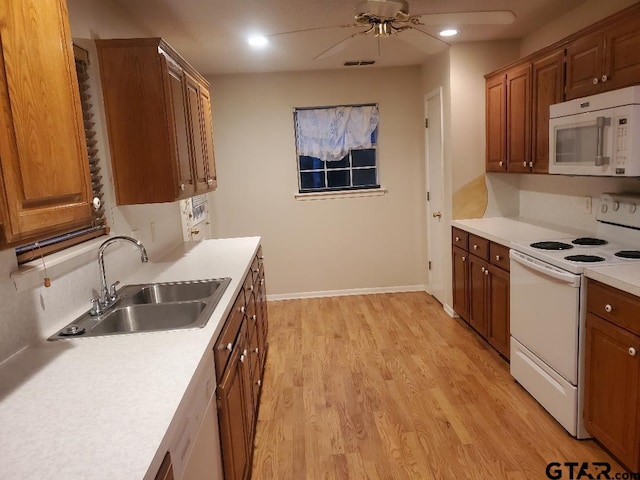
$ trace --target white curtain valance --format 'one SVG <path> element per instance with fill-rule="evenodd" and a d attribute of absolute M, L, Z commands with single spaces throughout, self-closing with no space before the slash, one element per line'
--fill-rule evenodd
<path fill-rule="evenodd" d="M 372 134 L 378 126 L 378 108 L 375 104 L 371 106 L 341 106 L 328 108 L 296 110 L 296 127 L 298 155 L 318 158 L 324 161 L 339 161 L 353 149 L 372 148 Z"/>

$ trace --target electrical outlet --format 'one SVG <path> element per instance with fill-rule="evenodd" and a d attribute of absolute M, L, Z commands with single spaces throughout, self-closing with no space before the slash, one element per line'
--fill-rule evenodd
<path fill-rule="evenodd" d="M 584 199 L 584 213 L 587 214 L 591 214 L 592 212 L 592 197 L 590 196 L 585 196 Z"/>

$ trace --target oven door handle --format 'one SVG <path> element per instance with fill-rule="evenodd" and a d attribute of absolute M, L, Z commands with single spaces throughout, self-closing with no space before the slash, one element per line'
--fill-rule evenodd
<path fill-rule="evenodd" d="M 579 287 L 581 282 L 581 276 L 567 272 L 564 272 L 554 268 L 551 266 L 547 267 L 525 255 L 511 249 L 510 252 L 510 259 L 529 269 L 534 270 L 547 276 L 566 283 L 575 288 Z"/>

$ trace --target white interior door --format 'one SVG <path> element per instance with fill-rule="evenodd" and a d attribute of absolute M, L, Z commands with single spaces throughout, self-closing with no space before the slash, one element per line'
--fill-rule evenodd
<path fill-rule="evenodd" d="M 425 95 L 425 108 L 427 123 L 425 139 L 426 145 L 427 199 L 427 242 L 429 278 L 429 291 L 437 300 L 444 304 L 445 299 L 444 272 L 444 261 L 448 245 L 444 241 L 447 236 L 448 225 L 444 218 L 444 184 L 442 106 L 441 88 Z"/>

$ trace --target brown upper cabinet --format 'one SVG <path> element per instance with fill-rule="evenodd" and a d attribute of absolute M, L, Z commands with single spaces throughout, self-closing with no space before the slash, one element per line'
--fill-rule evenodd
<path fill-rule="evenodd" d="M 209 83 L 178 54 L 173 48 L 160 38 L 122 39 L 97 40 L 100 68 L 116 194 L 118 204 L 132 204 L 170 202 L 215 189 L 217 183 L 213 145 Z"/>
<path fill-rule="evenodd" d="M 567 100 L 583 96 L 595 94 L 640 83 L 640 22 L 640 11 L 636 8 L 626 14 L 606 23 L 602 29 L 571 42 L 567 47 L 566 69 L 567 73 L 566 90 L 565 96 Z"/>
<path fill-rule="evenodd" d="M 624 87 L 640 83 L 640 4 L 636 4 L 575 34 L 498 71 L 486 75 L 486 139 L 487 143 L 486 172 L 548 173 L 549 157 L 549 106 L 562 101 Z"/>
<path fill-rule="evenodd" d="M 0 219 L 3 234 L 0 243 L 15 243 L 35 240 L 57 233 L 90 224 L 92 215 L 92 197 L 90 176 L 82 114 L 66 5 L 65 0 L 33 0 L 9 1 L 5 0 L 0 3 L 0 172 Z"/>

